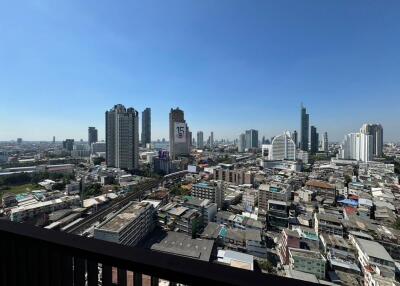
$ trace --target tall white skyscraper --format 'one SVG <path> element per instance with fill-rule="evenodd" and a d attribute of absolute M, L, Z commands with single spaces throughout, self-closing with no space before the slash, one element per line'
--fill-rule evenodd
<path fill-rule="evenodd" d="M 270 147 L 269 158 L 271 160 L 296 160 L 296 145 L 291 136 L 290 132 L 286 132 L 282 134 L 281 135 L 275 136 Z"/>
<path fill-rule="evenodd" d="M 325 131 L 323 138 L 323 145 L 322 143 L 323 151 L 326 153 L 328 153 L 329 149 L 328 137 L 328 133 L 326 132 Z"/>
<path fill-rule="evenodd" d="M 204 137 L 203 139 L 204 133 L 202 131 L 198 131 L 197 134 L 197 148 L 200 149 L 204 148 Z"/>
<path fill-rule="evenodd" d="M 119 104 L 114 106 L 114 108 L 105 113 L 106 127 L 106 162 L 108 166 L 129 170 L 133 170 L 138 168 L 139 163 L 139 116 L 137 111 L 133 108 L 125 108 L 123 105 Z"/>
<path fill-rule="evenodd" d="M 210 139 L 210 148 L 213 148 L 214 146 L 214 134 L 215 133 L 211 132 Z"/>
<path fill-rule="evenodd" d="M 368 135 L 361 133 L 351 133 L 345 136 L 344 140 L 341 146 L 340 155 L 341 159 L 348 159 L 361 161 L 366 162 L 371 161 L 373 157 L 373 139 L 372 135 Z"/>
<path fill-rule="evenodd" d="M 244 152 L 246 148 L 246 138 L 245 134 L 240 134 L 238 142 L 238 152 Z"/>

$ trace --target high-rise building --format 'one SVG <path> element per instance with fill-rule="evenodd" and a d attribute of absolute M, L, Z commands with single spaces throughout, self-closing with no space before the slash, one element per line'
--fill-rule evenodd
<path fill-rule="evenodd" d="M 289 132 L 286 132 L 280 135 L 276 136 L 275 136 L 272 142 L 268 156 L 270 160 L 296 160 L 296 146 L 294 142 L 291 137 Z"/>
<path fill-rule="evenodd" d="M 150 144 L 151 142 L 151 110 L 150 108 L 146 108 L 142 113 L 142 124 L 141 139 L 141 143 L 143 147 L 146 147 L 146 144 Z"/>
<path fill-rule="evenodd" d="M 295 129 L 291 135 L 291 137 L 293 141 L 295 143 L 296 149 L 298 146 L 298 134 L 296 130 Z"/>
<path fill-rule="evenodd" d="M 302 104 L 301 107 L 301 118 L 300 137 L 300 149 L 304 151 L 308 151 L 309 145 L 309 115 L 306 111 L 306 109 Z"/>
<path fill-rule="evenodd" d="M 139 153 L 139 113 L 133 108 L 125 108 L 123 105 L 119 104 L 114 106 L 110 111 L 106 111 L 105 115 L 106 125 L 106 162 L 109 167 L 114 167 L 129 170 L 138 169 Z"/>
<path fill-rule="evenodd" d="M 55 136 L 53 136 L 53 144 L 55 144 L 56 138 L 55 140 Z"/>
<path fill-rule="evenodd" d="M 318 152 L 319 140 L 319 134 L 317 132 L 317 128 L 315 126 L 311 126 L 311 140 L 310 153 L 312 154 L 316 154 Z"/>
<path fill-rule="evenodd" d="M 328 134 L 327 132 L 326 132 L 324 132 L 323 143 L 323 151 L 326 153 L 330 152 L 329 151 Z"/>
<path fill-rule="evenodd" d="M 246 148 L 246 138 L 245 134 L 240 134 L 238 142 L 238 152 L 244 152 Z"/>
<path fill-rule="evenodd" d="M 261 144 L 265 144 L 266 140 L 265 136 L 263 136 L 262 139 Z"/>
<path fill-rule="evenodd" d="M 203 139 L 204 133 L 202 131 L 198 131 L 197 134 L 197 148 L 200 149 L 204 148 L 204 137 Z"/>
<path fill-rule="evenodd" d="M 339 155 L 340 159 L 347 159 L 360 161 L 367 162 L 372 160 L 373 154 L 373 136 L 364 134 L 365 133 L 351 133 L 346 135 L 343 141 Z"/>
<path fill-rule="evenodd" d="M 17 138 L 17 144 L 22 144 L 22 140 L 23 142 L 22 138 Z"/>
<path fill-rule="evenodd" d="M 215 133 L 211 132 L 210 137 L 210 148 L 213 148 L 214 146 L 214 134 Z"/>
<path fill-rule="evenodd" d="M 376 157 L 382 157 L 383 155 L 383 129 L 382 125 L 378 124 L 363 124 L 363 125 L 360 130 L 361 133 L 372 136 L 373 156 Z"/>
<path fill-rule="evenodd" d="M 245 136 L 246 147 L 247 149 L 258 148 L 258 131 L 253 129 L 249 129 L 251 130 L 246 130 L 245 134 L 246 138 Z"/>
<path fill-rule="evenodd" d="M 187 124 L 184 118 L 184 112 L 178 108 L 174 109 L 171 109 L 169 116 L 169 131 L 170 141 L 169 139 L 170 147 L 170 155 L 173 160 L 178 156 L 185 156 L 189 155 L 190 151 L 190 147 L 189 129 Z"/>
<path fill-rule="evenodd" d="M 92 145 L 90 144 L 97 142 L 98 140 L 98 130 L 94 127 L 89 127 L 88 130 L 88 143 L 90 147 Z"/>
<path fill-rule="evenodd" d="M 72 151 L 74 146 L 74 139 L 66 139 L 66 140 L 62 142 L 63 146 L 63 150 L 64 149 L 68 151 Z"/>

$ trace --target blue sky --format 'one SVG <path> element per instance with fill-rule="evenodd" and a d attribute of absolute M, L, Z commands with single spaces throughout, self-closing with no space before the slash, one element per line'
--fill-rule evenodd
<path fill-rule="evenodd" d="M 100 133 L 100 138 L 104 138 L 104 112 L 115 104 L 121 103 L 141 111 L 146 107 L 152 107 L 153 139 L 168 137 L 168 113 L 171 107 L 181 107 L 192 131 L 214 132 L 216 138 L 236 138 L 244 129 L 257 128 L 261 134 L 270 137 L 286 130 L 299 129 L 300 107 L 301 101 L 308 107 L 311 122 L 321 132 L 328 131 L 331 140 L 341 140 L 345 134 L 359 129 L 364 122 L 379 122 L 384 126 L 385 140 L 400 140 L 400 1 L 249 1 L 223 0 L 139 1 L 59 0 L 55 1 L 33 0 L 29 1 L 0 1 L 0 141 L 21 137 L 27 140 L 50 140 L 54 134 L 59 141 L 66 138 L 87 139 L 87 126 L 96 126 Z"/>

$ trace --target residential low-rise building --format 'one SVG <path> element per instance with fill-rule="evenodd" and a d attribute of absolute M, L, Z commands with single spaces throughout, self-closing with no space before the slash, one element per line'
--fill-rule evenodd
<path fill-rule="evenodd" d="M 267 206 L 268 220 L 268 224 L 273 227 L 281 229 L 283 228 L 287 228 L 288 227 L 289 219 L 289 205 L 287 202 L 283 201 L 269 200 Z"/>
<path fill-rule="evenodd" d="M 133 246 L 137 245 L 148 233 L 152 231 L 155 225 L 154 212 L 154 208 L 152 204 L 140 202 L 141 203 L 131 202 L 111 217 L 106 220 L 94 229 L 94 238 L 108 241 L 124 245 Z"/>
<path fill-rule="evenodd" d="M 203 220 L 203 224 L 206 225 L 210 222 L 213 221 L 218 209 L 216 203 L 212 203 L 211 200 L 192 197 L 189 197 L 184 199 L 183 206 L 193 209 L 198 210 L 199 212 L 202 216 Z"/>
<path fill-rule="evenodd" d="M 68 208 L 72 206 L 80 206 L 80 198 L 77 194 L 76 196 L 66 196 L 52 200 L 38 202 L 27 205 L 23 205 L 16 207 L 12 208 L 10 212 L 10 220 L 16 222 L 21 222 L 25 220 L 33 218 L 41 214 L 53 212 L 60 209 Z"/>
<path fill-rule="evenodd" d="M 268 206 L 268 201 L 271 200 L 275 200 L 279 201 L 288 202 L 291 198 L 291 194 L 292 188 L 290 185 L 276 182 L 272 182 L 268 184 L 263 184 L 259 186 L 259 199 L 258 203 L 259 207 L 265 210 L 267 210 Z"/>
<path fill-rule="evenodd" d="M 333 215 L 328 214 L 316 213 L 314 216 L 314 223 L 315 231 L 318 233 L 322 233 L 333 234 L 338 235 L 343 237 L 344 233 L 344 228 L 340 219 L 337 217 Z"/>
<path fill-rule="evenodd" d="M 324 279 L 326 274 L 326 260 L 319 252 L 306 250 L 302 249 L 289 248 L 289 259 L 290 265 L 289 263 L 291 269 L 296 270 L 307 273 L 313 274 L 319 279 Z"/>
<path fill-rule="evenodd" d="M 191 190 L 191 196 L 202 199 L 207 199 L 214 203 L 216 203 L 218 208 L 221 208 L 223 204 L 224 198 L 224 192 L 222 184 L 222 182 L 200 182 L 202 183 L 193 184 Z"/>

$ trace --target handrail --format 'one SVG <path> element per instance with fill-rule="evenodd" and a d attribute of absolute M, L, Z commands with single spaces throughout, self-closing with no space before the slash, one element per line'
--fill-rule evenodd
<path fill-rule="evenodd" d="M 314 285 L 314 284 L 282 277 L 254 272 L 231 267 L 153 251 L 141 248 L 124 246 L 104 241 L 36 227 L 30 225 L 0 220 L 0 251 L 8 252 L 9 257 L 21 247 L 28 249 L 33 249 L 38 245 L 72 257 L 78 258 L 131 271 L 179 283 L 191 285 L 304 285 Z M 0 269 L 0 275 L 6 275 L 3 271 L 10 271 L 5 264 Z M 20 261 L 15 261 L 17 266 Z M 17 259 L 21 256 L 15 255 Z M 16 243 L 21 243 L 20 247 Z"/>

